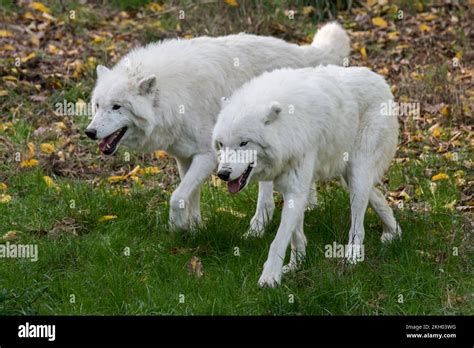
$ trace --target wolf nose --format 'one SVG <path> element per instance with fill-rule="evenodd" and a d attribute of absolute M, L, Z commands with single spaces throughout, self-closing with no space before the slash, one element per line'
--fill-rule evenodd
<path fill-rule="evenodd" d="M 91 139 L 95 140 L 97 136 L 97 130 L 95 129 L 86 129 L 85 132 L 86 135 Z"/>
<path fill-rule="evenodd" d="M 220 170 L 218 173 L 218 177 L 223 180 L 226 181 L 228 180 L 230 175 L 231 171 L 227 170 Z"/>

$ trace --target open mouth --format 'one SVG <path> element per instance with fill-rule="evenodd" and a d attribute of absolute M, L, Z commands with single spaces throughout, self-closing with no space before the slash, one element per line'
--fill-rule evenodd
<path fill-rule="evenodd" d="M 99 144 L 99 148 L 101 152 L 107 155 L 113 154 L 114 153 L 116 149 L 118 144 L 126 132 L 127 131 L 127 127 L 123 127 L 103 139 Z"/>
<path fill-rule="evenodd" d="M 253 167 L 253 163 L 251 163 L 248 167 L 243 173 L 242 175 L 235 179 L 227 183 L 228 191 L 231 193 L 237 193 L 243 189 L 245 187 L 251 171 L 252 171 Z"/>

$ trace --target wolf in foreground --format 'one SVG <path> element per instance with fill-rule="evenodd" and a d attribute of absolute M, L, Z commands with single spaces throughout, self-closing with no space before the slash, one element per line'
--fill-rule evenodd
<path fill-rule="evenodd" d="M 89 138 L 100 140 L 99 147 L 102 152 L 109 155 L 115 153 L 119 145 L 146 152 L 165 150 L 177 160 L 181 182 L 171 196 L 169 218 L 171 227 L 187 230 L 201 222 L 200 203 L 200 187 L 216 167 L 217 159 L 212 146 L 212 133 L 220 108 L 221 97 L 229 95 L 244 83 L 266 71 L 284 67 L 305 67 L 323 64 L 342 64 L 350 49 L 348 35 L 337 23 L 328 23 L 317 32 L 312 45 L 300 46 L 270 37 L 242 34 L 214 38 L 202 37 L 189 40 L 171 40 L 152 44 L 132 51 L 124 57 L 111 69 L 98 65 L 97 70 L 98 79 L 92 94 L 92 103 L 96 110 L 93 118 L 85 132 Z M 257 209 L 246 236 L 261 235 L 274 210 L 272 182 L 262 182 L 259 186 Z"/>
<path fill-rule="evenodd" d="M 213 133 L 214 148 L 223 151 L 248 151 L 257 155 L 253 160 L 229 162 L 222 155 L 218 168 L 218 175 L 226 180 L 230 192 L 237 193 L 246 187 L 252 181 L 273 182 L 276 189 L 282 193 L 284 202 L 280 226 L 272 243 L 258 285 L 273 287 L 280 283 L 282 274 L 296 269 L 305 256 L 306 238 L 303 231 L 304 212 L 307 205 L 307 198 L 313 183 L 341 176 L 350 193 L 351 213 L 351 225 L 346 255 L 349 262 L 355 263 L 364 241 L 364 215 L 369 202 L 383 222 L 382 242 L 389 241 L 402 233 L 383 195 L 376 187 L 389 166 L 397 147 L 399 125 L 397 115 L 386 114 L 387 105 L 393 104 L 393 97 L 388 85 L 383 78 L 366 68 L 350 67 L 323 66 L 315 68 L 293 69 L 281 69 L 266 73 L 250 81 L 235 92 L 229 100 L 223 98 L 223 106 Z M 283 267 L 286 250 L 291 240 L 291 254 L 289 264 Z"/>

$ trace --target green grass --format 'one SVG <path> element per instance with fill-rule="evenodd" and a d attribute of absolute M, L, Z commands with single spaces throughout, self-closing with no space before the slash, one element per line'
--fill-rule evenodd
<path fill-rule="evenodd" d="M 472 292 L 472 257 L 466 245 L 466 229 L 464 217 L 446 212 L 413 213 L 405 209 L 396 213 L 403 230 L 403 238 L 385 246 L 380 244 L 381 223 L 371 210 L 366 215 L 365 262 L 350 267 L 338 259 L 324 258 L 324 246 L 334 242 L 345 243 L 349 226 L 349 213 L 348 195 L 337 185 L 324 185 L 320 191 L 318 208 L 306 214 L 305 231 L 308 238 L 308 257 L 302 270 L 285 278 L 278 289 L 259 289 L 257 281 L 279 222 L 279 209 L 264 238 L 246 241 L 241 239 L 255 206 L 256 192 L 255 187 L 237 196 L 229 196 L 224 189 L 206 185 L 202 205 L 206 225 L 195 235 L 171 233 L 166 229 L 168 191 L 133 187 L 130 196 L 113 195 L 106 184 L 95 187 L 83 180 L 59 180 L 60 193 L 44 184 L 41 170 L 37 169 L 11 178 L 8 190 L 13 199 L 6 207 L 2 206 L 2 231 L 19 230 L 19 244 L 37 243 L 39 250 L 39 259 L 36 263 L 25 259 L 4 259 L 0 263 L 0 314 L 229 314 L 456 314 L 473 314 L 472 298 L 447 305 L 447 297 L 460 298 Z M 55 239 L 43 235 L 64 217 L 72 217 L 81 227 L 80 236 L 64 235 Z M 200 278 L 188 275 L 186 264 L 193 254 L 202 260 L 205 275 Z M 226 212 L 215 212 L 221 206 L 246 215 L 239 217 Z M 99 222 L 101 215 L 118 215 L 116 220 Z M 184 249 L 183 253 L 171 253 L 175 247 Z M 396 178 L 398 169 L 394 166 L 390 175 Z M 459 256 L 452 256 L 454 247 L 459 248 Z M 445 257 L 441 263 L 435 258 L 442 253 Z M 130 257 L 124 254 L 125 248 L 130 248 Z M 178 302 L 181 294 L 185 296 L 184 303 Z M 75 303 L 70 303 L 71 294 L 75 296 Z M 75 208 L 70 208 L 71 200 L 75 201 Z M 240 256 L 233 255 L 237 246 Z M 403 304 L 397 301 L 403 295 Z"/>
<path fill-rule="evenodd" d="M 280 220 L 281 201 L 263 239 L 245 240 L 241 238 L 256 207 L 256 187 L 234 196 L 207 183 L 204 187 L 202 209 L 205 225 L 194 235 L 170 232 L 166 227 L 169 197 L 176 183 L 167 176 L 168 172 L 142 178 L 146 186 L 133 185 L 130 196 L 112 194 L 113 187 L 103 182 L 106 177 L 139 164 L 143 166 L 158 164 L 132 151 L 130 163 L 125 163 L 122 154 L 109 159 L 98 155 L 97 146 L 80 135 L 88 121 L 86 117 L 62 118 L 52 113 L 55 102 L 89 100 L 95 77 L 94 69 L 86 65 L 87 57 L 95 57 L 97 62 L 110 66 L 114 63 L 105 49 L 111 42 L 117 44 L 117 58 L 130 49 L 127 45 L 190 34 L 216 36 L 233 32 L 248 31 L 296 42 L 315 32 L 317 22 L 335 12 L 344 13 L 348 6 L 358 7 L 360 2 L 340 1 L 278 1 L 273 5 L 264 1 L 239 1 L 240 7 L 234 8 L 222 2 L 194 6 L 189 0 L 167 2 L 166 9 L 185 7 L 188 20 L 181 22 L 182 30 L 178 31 L 175 10 L 157 15 L 144 9 L 145 16 L 137 18 L 132 14 L 147 1 L 139 0 L 131 2 L 115 0 L 109 5 L 113 15 L 103 16 L 110 11 L 69 1 L 65 9 L 59 2 L 43 1 L 58 19 L 65 22 L 65 30 L 57 25 L 50 41 L 66 52 L 78 46 L 82 48 L 77 56 L 87 67 L 77 79 L 65 72 L 64 59 L 58 59 L 46 49 L 48 41 L 43 41 L 37 60 L 49 67 L 48 72 L 60 72 L 61 89 L 53 84 L 53 78 L 41 79 L 42 93 L 47 90 L 47 102 L 32 102 L 26 96 L 38 94 L 33 84 L 35 76 L 11 71 L 15 57 L 28 55 L 30 49 L 6 56 L 4 74 L 19 76 L 22 84 L 4 84 L 8 95 L 2 101 L 3 122 L 15 121 L 12 129 L 0 132 L 0 180 L 9 186 L 1 194 L 9 194 L 13 200 L 0 206 L 0 238 L 9 231 L 18 231 L 18 239 L 11 243 L 38 244 L 40 259 L 36 262 L 24 259 L 0 259 L 0 314 L 232 314 L 236 315 L 365 314 L 474 314 L 472 216 L 446 207 L 454 201 L 461 202 L 469 184 L 457 185 L 453 173 L 469 168 L 462 163 L 472 157 L 466 134 L 462 146 L 449 148 L 459 154 L 459 161 L 447 161 L 436 151 L 437 143 L 430 135 L 431 123 L 421 126 L 416 119 L 404 127 L 411 133 L 422 131 L 424 141 L 400 145 L 400 152 L 411 161 L 400 164 L 394 162 L 387 176 L 386 188 L 392 192 L 404 185 L 411 198 L 395 214 L 403 230 L 403 238 L 385 246 L 380 243 L 381 222 L 371 209 L 366 214 L 365 261 L 354 266 L 347 265 L 340 259 L 329 259 L 324 256 L 324 245 L 347 242 L 350 219 L 348 194 L 335 183 L 320 185 L 318 207 L 305 215 L 305 233 L 308 239 L 307 258 L 303 268 L 295 274 L 284 277 L 281 286 L 275 289 L 259 289 L 257 281 Z M 460 29 L 441 54 L 432 54 L 432 65 L 419 71 L 426 75 L 419 85 L 407 78 L 400 80 L 392 72 L 390 80 L 400 89 L 400 93 L 429 104 L 446 103 L 451 105 L 453 114 L 459 114 L 458 97 L 468 87 L 450 81 L 445 58 L 445 52 L 469 51 L 464 31 Z M 79 169 L 75 180 L 70 172 L 55 176 L 50 157 L 40 153 L 38 146 L 47 140 L 72 157 L 65 165 Z M 12 153 L 27 154 L 26 144 L 31 141 L 36 144 L 40 167 L 31 170 L 19 169 Z M 389 54 L 372 40 L 352 38 L 368 49 L 370 63 L 385 67 L 386 61 L 376 59 Z M 66 233 L 57 238 L 48 237 L 54 225 L 66 218 L 73 219 L 78 227 L 78 237 Z M 66 131 L 33 137 L 32 132 L 55 121 L 67 122 Z M 199 257 L 203 265 L 204 277 L 188 276 L 187 264 L 193 255 Z M 140 30 L 112 19 L 120 14 L 117 9 L 128 10 L 132 18 L 145 26 Z M 437 182 L 435 191 L 427 171 L 448 173 L 450 179 Z M 6 18 L 20 9 L 10 1 L 3 1 L 0 11 Z M 443 122 L 442 143 L 449 143 L 456 125 Z M 418 64 L 425 50 L 414 50 L 407 53 L 411 64 Z M 291 22 L 283 11 L 291 7 L 301 12 L 297 20 Z M 418 11 L 413 2 L 397 1 L 399 7 L 413 13 Z M 51 175 L 60 191 L 45 186 L 42 175 Z M 60 145 L 59 137 L 69 137 L 76 148 L 72 150 Z M 80 171 L 93 165 L 99 167 L 97 175 L 86 175 Z M 306 17 L 302 15 L 302 6 L 313 4 L 316 10 Z M 91 44 L 91 34 L 105 36 L 102 45 Z M 288 30 L 275 33 L 272 22 L 282 23 Z M 116 220 L 98 222 L 103 215 L 118 215 Z M 70 46 L 68 38 L 83 38 L 83 43 Z M 245 216 L 218 211 L 222 206 Z M 125 39 L 115 40 L 117 34 L 132 34 Z M 101 33 L 101 29 L 115 34 L 113 39 Z M 462 23 L 465 17 L 461 7 L 457 15 Z M 75 21 L 69 18 L 71 9 L 76 11 Z M 39 67 L 26 65 L 27 70 L 34 71 Z M 25 33 L 18 42 L 28 42 Z M 392 49 L 400 43 L 387 43 Z M 32 10 L 23 5 L 22 13 Z M 124 255 L 127 247 L 131 256 Z"/>

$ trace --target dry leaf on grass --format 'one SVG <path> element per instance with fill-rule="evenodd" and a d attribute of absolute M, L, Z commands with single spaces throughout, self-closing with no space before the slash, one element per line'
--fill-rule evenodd
<path fill-rule="evenodd" d="M 189 262 L 187 264 L 188 274 L 191 276 L 202 277 L 204 273 L 203 272 L 203 266 L 201 261 L 198 257 L 194 256 L 189 260 Z"/>

